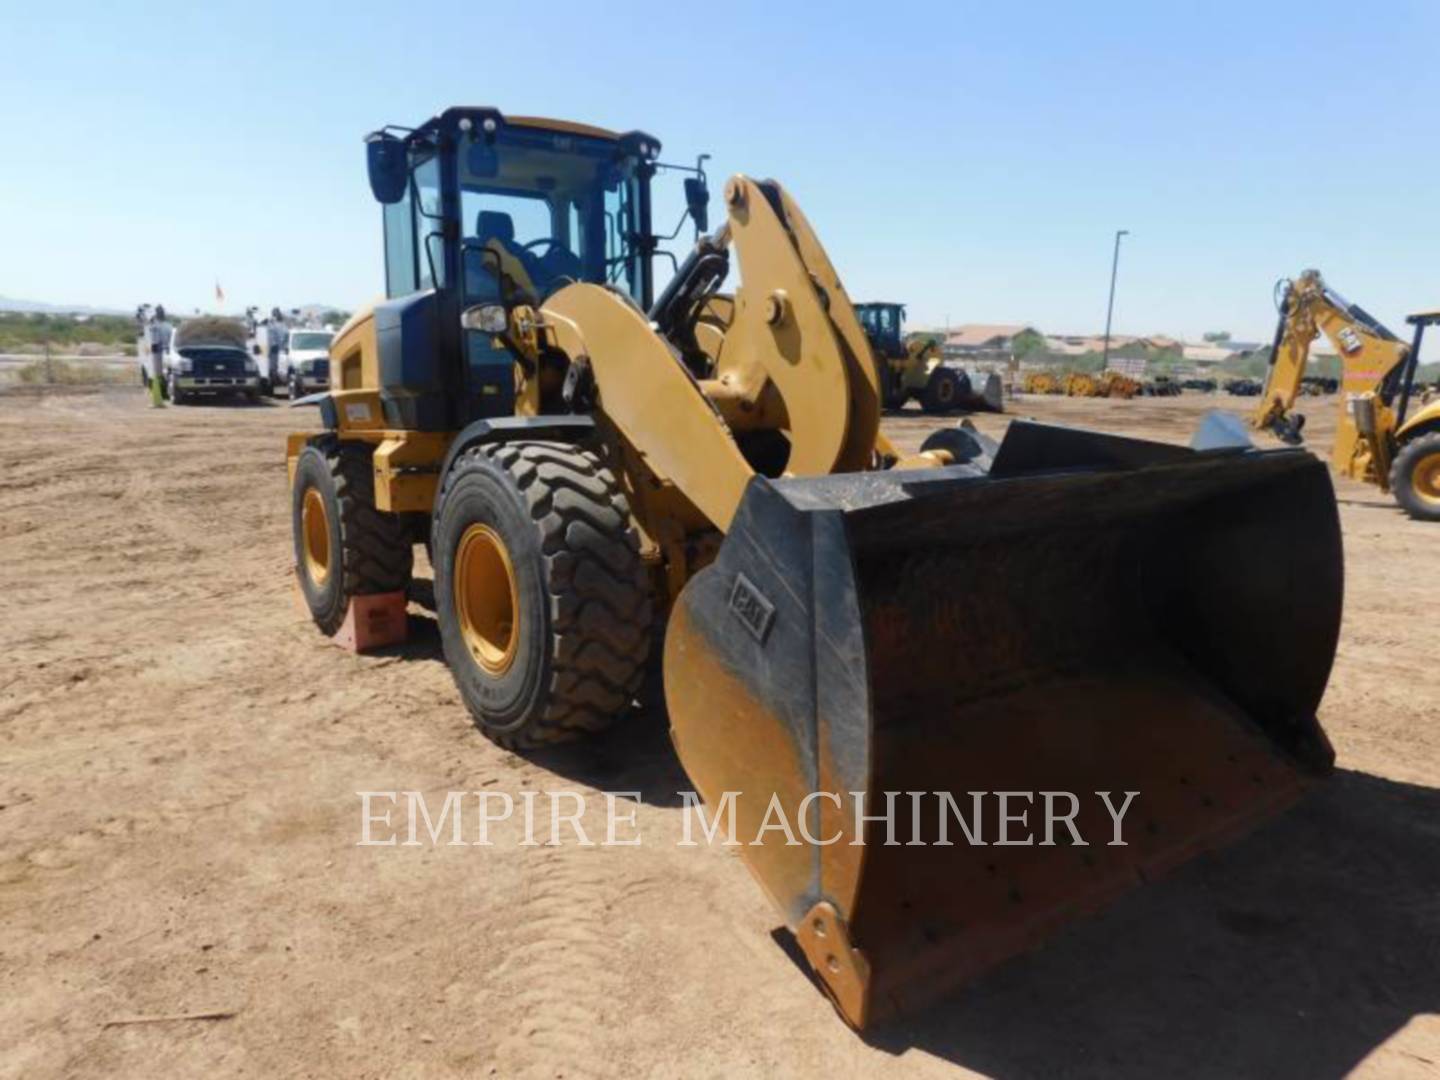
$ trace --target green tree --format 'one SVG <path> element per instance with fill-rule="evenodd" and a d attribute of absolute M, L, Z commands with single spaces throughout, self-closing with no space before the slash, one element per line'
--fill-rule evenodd
<path fill-rule="evenodd" d="M 1031 328 L 1026 328 L 1015 335 L 1012 340 L 1012 353 L 1018 360 L 1039 359 L 1046 349 L 1045 339 L 1042 334 Z"/>

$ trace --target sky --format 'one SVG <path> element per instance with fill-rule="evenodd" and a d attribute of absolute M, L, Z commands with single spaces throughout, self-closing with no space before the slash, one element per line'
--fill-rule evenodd
<path fill-rule="evenodd" d="M 362 135 L 384 123 L 413 124 L 462 103 L 654 133 L 671 162 L 711 153 L 712 224 L 720 217 L 722 178 L 736 172 L 781 180 L 817 229 L 853 298 L 905 301 L 913 328 L 976 322 L 1028 323 L 1053 334 L 1103 329 L 1114 231 L 1128 228 L 1120 256 L 1114 332 L 1267 340 L 1273 331 L 1272 283 L 1309 267 L 1400 332 L 1405 312 L 1440 306 L 1437 105 L 1440 100 L 1440 3 L 959 3 L 596 3 L 205 3 L 0 0 L 5 147 L 0 150 L 0 296 L 130 309 L 142 301 L 212 311 L 217 279 L 230 309 L 324 303 L 352 309 L 382 292 L 380 213 L 366 183 Z M 668 226 L 682 204 L 678 174 L 657 178 L 657 223 Z"/>

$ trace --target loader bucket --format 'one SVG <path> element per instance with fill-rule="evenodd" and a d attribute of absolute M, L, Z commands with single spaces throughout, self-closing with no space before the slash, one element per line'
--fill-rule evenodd
<path fill-rule="evenodd" d="M 1247 451 L 1228 445 L 1234 425 L 1211 425 L 1196 450 L 1016 421 L 987 471 L 971 465 L 752 482 L 714 562 L 692 578 L 677 599 L 666 638 L 665 679 L 673 739 L 713 824 L 732 811 L 737 849 L 781 912 L 838 1010 L 856 1028 L 917 1005 L 1036 944 L 1058 925 L 1285 809 L 1334 759 L 1315 717 L 1337 644 L 1342 589 L 1340 532 L 1327 468 L 1303 450 Z M 1071 808 L 1056 792 L 1075 795 L 1074 833 L 1043 811 Z M 1118 827 L 1098 792 L 1119 812 L 1128 792 L 1136 792 Z"/>
<path fill-rule="evenodd" d="M 1003 397 L 1002 380 L 997 373 L 975 370 L 964 370 L 966 388 L 960 399 L 960 407 L 973 411 L 1003 412 Z"/>

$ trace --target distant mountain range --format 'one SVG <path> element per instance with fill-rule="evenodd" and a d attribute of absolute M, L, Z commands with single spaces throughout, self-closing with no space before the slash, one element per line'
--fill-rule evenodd
<path fill-rule="evenodd" d="M 55 314 L 64 313 L 95 315 L 122 315 L 134 313 L 119 309 L 67 304 L 57 304 L 0 296 L 0 311 Z"/>
<path fill-rule="evenodd" d="M 133 309 L 118 309 L 75 304 L 59 304 L 0 296 L 0 312 L 55 314 L 104 315 L 132 315 Z M 287 314 L 297 306 L 304 317 L 319 317 L 329 312 L 347 310 L 334 305 L 313 303 L 282 308 Z M 187 313 L 179 312 L 182 317 Z M 239 313 L 230 313 L 238 317 Z"/>

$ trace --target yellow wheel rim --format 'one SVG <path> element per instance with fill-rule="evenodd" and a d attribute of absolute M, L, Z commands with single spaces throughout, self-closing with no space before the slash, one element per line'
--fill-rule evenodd
<path fill-rule="evenodd" d="M 513 663 L 519 639 L 519 601 L 514 569 L 507 550 L 499 535 L 487 525 L 477 523 L 468 526 L 462 536 L 455 555 L 453 587 L 455 609 L 462 637 L 470 653 L 483 670 L 493 676 L 503 675 Z"/>
<path fill-rule="evenodd" d="M 306 490 L 302 505 L 302 533 L 304 561 L 307 574 L 315 586 L 323 586 L 330 574 L 331 564 L 330 533 L 327 513 L 323 494 L 317 489 L 312 487 Z"/>
<path fill-rule="evenodd" d="M 1412 483 L 1416 494 L 1422 499 L 1429 503 L 1440 505 L 1440 451 L 1423 457 L 1417 462 L 1412 474 Z"/>

